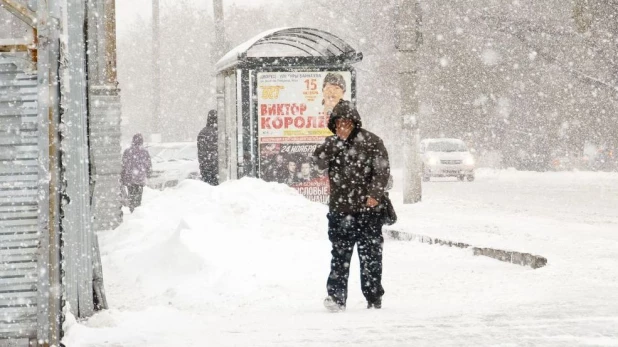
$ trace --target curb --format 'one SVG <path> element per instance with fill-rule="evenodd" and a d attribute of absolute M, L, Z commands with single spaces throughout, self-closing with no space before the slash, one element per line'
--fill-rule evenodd
<path fill-rule="evenodd" d="M 547 259 L 541 256 L 528 253 L 523 253 L 515 251 L 499 250 L 501 249 L 476 247 L 462 242 L 455 242 L 443 239 L 389 229 L 385 229 L 384 232 L 390 238 L 401 241 L 415 241 L 428 244 L 434 244 L 465 249 L 472 249 L 474 256 L 486 256 L 500 261 L 528 267 L 535 269 L 541 268 L 547 265 Z"/>

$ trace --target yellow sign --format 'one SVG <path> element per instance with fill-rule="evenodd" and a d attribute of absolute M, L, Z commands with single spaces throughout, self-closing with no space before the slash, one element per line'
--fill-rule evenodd
<path fill-rule="evenodd" d="M 277 99 L 279 98 L 280 90 L 286 88 L 283 86 L 259 86 L 262 90 L 262 98 L 265 99 L 271 99 L 269 100 Z"/>

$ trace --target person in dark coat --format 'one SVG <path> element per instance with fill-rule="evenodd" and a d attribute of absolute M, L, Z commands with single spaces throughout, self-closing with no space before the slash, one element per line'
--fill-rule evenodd
<path fill-rule="evenodd" d="M 326 138 L 325 142 L 316 149 L 313 155 L 319 169 L 328 169 L 330 188 L 328 220 L 328 235 L 332 245 L 331 271 L 327 281 L 327 297 L 324 302 L 325 307 L 332 311 L 344 310 L 346 305 L 349 267 L 355 243 L 358 249 L 361 271 L 361 288 L 368 304 L 368 308 L 381 308 L 384 291 L 381 283 L 383 239 L 381 228 L 384 222 L 384 196 L 390 173 L 388 154 L 382 140 L 376 135 L 362 128 L 360 115 L 350 102 L 342 100 L 333 108 L 328 127 L 335 135 Z"/>
<path fill-rule="evenodd" d="M 147 178 L 151 176 L 152 164 L 150 156 L 148 152 L 143 146 L 143 137 L 140 133 L 133 135 L 132 145 L 124 151 L 122 159 L 121 184 L 127 187 L 130 211 L 133 212 L 135 208 L 141 205 L 143 191 Z"/>
<path fill-rule="evenodd" d="M 201 176 L 203 181 L 211 185 L 218 185 L 218 137 L 217 114 L 217 110 L 210 110 L 208 114 L 206 126 L 201 130 L 197 138 L 198 158 Z"/>

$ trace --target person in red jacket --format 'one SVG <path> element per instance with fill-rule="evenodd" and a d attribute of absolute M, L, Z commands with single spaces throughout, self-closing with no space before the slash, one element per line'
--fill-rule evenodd
<path fill-rule="evenodd" d="M 143 190 L 148 177 L 150 177 L 152 170 L 152 164 L 150 156 L 148 152 L 143 146 L 143 137 L 140 133 L 133 135 L 132 145 L 124 151 L 122 159 L 121 184 L 127 187 L 130 211 L 133 212 L 135 208 L 141 205 Z"/>

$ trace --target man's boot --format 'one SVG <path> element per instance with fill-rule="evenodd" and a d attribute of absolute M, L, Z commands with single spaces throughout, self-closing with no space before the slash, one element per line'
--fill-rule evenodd
<path fill-rule="evenodd" d="M 324 306 L 331 312 L 340 312 L 345 311 L 346 306 L 344 305 L 346 304 L 338 303 L 332 296 L 328 296 L 324 301 Z"/>
<path fill-rule="evenodd" d="M 369 309 L 373 308 L 377 309 L 381 309 L 382 305 L 381 298 L 379 298 L 377 299 L 372 301 L 368 301 L 367 309 L 368 308 Z"/>

